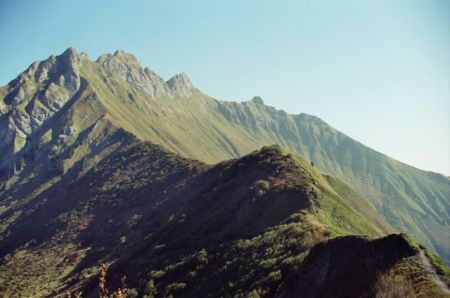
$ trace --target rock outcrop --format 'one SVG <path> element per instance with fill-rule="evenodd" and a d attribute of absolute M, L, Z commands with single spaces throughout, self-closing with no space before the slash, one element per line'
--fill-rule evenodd
<path fill-rule="evenodd" d="M 58 56 L 51 56 L 42 62 L 34 62 L 29 68 L 8 84 L 7 88 L 8 92 L 4 99 L 4 114 L 0 116 L 0 150 L 2 154 L 0 158 L 0 176 L 6 178 L 19 173 L 26 163 L 20 153 L 33 138 L 35 133 L 53 117 L 77 92 L 81 87 L 80 68 L 81 64 L 88 56 L 84 53 L 77 53 L 75 49 L 70 48 Z"/>
<path fill-rule="evenodd" d="M 113 73 L 118 75 L 136 89 L 147 93 L 154 98 L 159 98 L 188 97 L 192 95 L 196 89 L 195 89 L 187 75 L 183 73 L 176 75 L 166 82 L 154 72 L 147 68 L 143 68 L 134 55 L 121 51 L 116 51 L 113 55 L 109 54 L 105 54 L 99 57 L 97 61 L 99 64 Z"/>
<path fill-rule="evenodd" d="M 41 144 L 48 142 L 48 152 L 44 153 L 55 159 L 61 159 L 54 154 L 71 156 L 76 149 L 70 147 L 82 130 L 95 123 L 106 112 L 97 98 L 94 91 L 90 89 L 88 80 L 83 83 L 81 69 L 85 62 L 97 65 L 106 74 L 104 80 L 105 85 L 113 90 L 116 86 L 116 81 L 108 81 L 107 73 L 110 72 L 112 77 L 124 79 L 134 89 L 138 92 L 144 92 L 152 98 L 178 98 L 189 97 L 196 91 L 186 74 L 176 75 L 167 82 L 150 69 L 142 67 L 134 55 L 119 50 L 112 54 L 101 55 L 95 62 L 89 61 L 87 54 L 78 52 L 73 48 L 69 48 L 60 55 L 56 56 L 52 55 L 45 60 L 32 63 L 25 71 L 7 85 L 1 88 L 0 107 L 0 166 L 0 188 L 4 188 L 8 185 L 7 181 L 20 174 L 26 166 L 30 155 L 35 156 L 36 147 L 43 151 Z M 70 110 L 79 100 L 88 100 L 91 106 L 79 120 L 73 119 L 73 115 L 78 113 Z M 57 131 L 50 129 L 55 125 L 62 127 Z M 88 117 L 87 114 L 95 114 L 95 117 Z"/>
<path fill-rule="evenodd" d="M 195 88 L 192 84 L 188 76 L 184 73 L 179 73 L 181 74 L 177 74 L 167 81 L 167 85 L 168 85 L 171 91 L 174 96 L 184 97 L 188 97 L 191 96 L 196 89 Z"/>

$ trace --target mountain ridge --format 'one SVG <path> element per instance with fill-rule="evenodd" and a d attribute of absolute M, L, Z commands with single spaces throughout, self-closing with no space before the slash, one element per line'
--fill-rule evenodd
<path fill-rule="evenodd" d="M 210 165 L 187 159 L 167 151 L 159 145 L 141 142 L 128 132 L 122 130 L 117 132 L 121 145 L 83 175 L 79 176 L 69 171 L 63 174 L 62 179 L 38 195 L 8 228 L 8 233 L 1 232 L 0 254 L 8 256 L 0 263 L 0 288 L 6 286 L 12 296 L 45 296 L 54 297 L 69 290 L 81 289 L 89 297 L 96 295 L 96 268 L 100 262 L 110 262 L 112 266 L 108 277 L 114 285 L 125 273 L 130 288 L 140 295 L 211 296 L 211 294 L 248 295 L 255 291 L 264 297 L 282 296 L 276 293 L 296 293 L 297 289 L 291 289 L 283 283 L 301 270 L 304 259 L 317 244 L 337 236 L 346 236 L 351 246 L 353 234 L 378 238 L 389 232 L 391 228 L 367 220 L 360 212 L 364 205 L 355 204 L 351 197 L 339 195 L 341 188 L 335 189 L 329 182 L 332 178 L 324 176 L 306 161 L 276 146 L 265 147 L 241 158 Z M 417 287 L 417 293 L 439 291 L 433 281 L 426 279 L 428 287 Z M 400 252 L 391 262 L 404 262 L 405 255 Z M 387 256 L 384 251 L 379 251 L 378 267 Z M 38 284 L 29 280 L 34 276 L 39 276 Z M 371 283 L 361 282 L 360 287 L 368 287 Z M 386 245 L 395 251 L 394 246 Z"/>
<path fill-rule="evenodd" d="M 134 56 L 121 51 L 100 56 L 96 62 L 90 61 L 85 54 L 78 54 L 75 49 L 68 49 L 63 55 L 53 56 L 40 63 L 33 63 L 28 70 L 0 90 L 3 97 L 0 101 L 0 137 L 2 141 L 2 152 L 8 152 L 0 158 L 0 179 L 4 189 L 9 189 L 29 161 L 25 156 L 37 154 L 33 144 L 47 144 L 49 155 L 63 164 L 54 165 L 67 171 L 82 158 L 83 154 L 90 151 L 89 139 L 86 144 L 77 144 L 73 138 L 83 141 L 80 134 L 90 127 L 107 139 L 101 130 L 110 126 L 124 129 L 141 139 L 160 144 L 165 148 L 178 154 L 211 163 L 244 155 L 261 146 L 276 143 L 313 161 L 318 169 L 347 183 L 371 204 L 396 228 L 412 233 L 417 239 L 436 250 L 449 262 L 448 248 L 450 247 L 448 231 L 450 226 L 449 181 L 443 175 L 424 172 L 392 159 L 363 145 L 336 130 L 317 117 L 304 114 L 294 115 L 266 106 L 261 98 L 241 103 L 220 101 L 203 94 L 181 75 L 172 81 L 172 86 L 147 68 L 143 68 Z M 81 87 L 83 79 L 86 83 L 83 87 L 92 93 L 85 106 L 74 108 L 62 120 L 66 129 L 36 134 L 36 129 L 40 127 L 53 116 L 75 96 L 75 89 Z M 88 114 L 97 115 L 86 118 L 101 119 L 99 124 L 84 123 L 83 117 Z M 95 154 L 91 153 L 92 161 L 87 163 L 86 170 L 96 162 Z M 29 178 L 22 176 L 22 182 Z"/>

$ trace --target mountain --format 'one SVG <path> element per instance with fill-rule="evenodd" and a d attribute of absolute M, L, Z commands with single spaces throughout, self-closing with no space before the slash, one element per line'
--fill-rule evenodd
<path fill-rule="evenodd" d="M 142 142 L 123 130 L 118 130 L 121 142 L 110 154 L 81 176 L 68 173 L 34 198 L 2 233 L 0 254 L 4 257 L 0 267 L 0 285 L 10 297 L 31 297 L 52 296 L 82 288 L 85 297 L 96 296 L 99 263 L 112 263 L 108 276 L 110 285 L 117 285 L 121 276 L 126 275 L 132 295 L 155 297 L 262 296 L 297 297 L 299 293 L 308 293 L 307 297 L 319 297 L 318 293 L 304 291 L 299 279 L 305 282 L 303 271 L 311 272 L 308 280 L 318 283 L 325 278 L 332 280 L 329 288 L 318 285 L 318 289 L 332 291 L 338 282 L 335 270 L 321 268 L 333 258 L 331 265 L 358 275 L 360 279 L 340 289 L 342 297 L 359 294 L 371 297 L 390 289 L 390 284 L 381 284 L 382 278 L 403 282 L 407 290 L 418 295 L 445 296 L 446 286 L 441 289 L 438 283 L 450 277 L 450 271 L 430 254 L 431 266 L 427 269 L 419 255 L 428 253 L 403 235 L 384 236 L 393 229 L 374 217 L 374 212 L 362 199 L 357 205 L 355 197 L 340 195 L 348 191 L 348 187 L 331 177 L 322 175 L 306 161 L 282 150 L 277 146 L 265 147 L 239 159 L 226 161 L 212 166 L 171 153 L 157 145 Z M 345 254 L 335 249 L 336 244 Z M 358 271 L 351 270 L 357 264 Z"/>
<path fill-rule="evenodd" d="M 72 47 L 59 56 L 52 56 L 43 61 L 34 63 L 14 80 L 0 89 L 0 151 L 0 185 L 4 190 L 1 196 L 7 197 L 32 177 L 47 175 L 50 169 L 67 171 L 86 154 L 93 163 L 98 159 L 96 150 L 103 150 L 97 145 L 94 149 L 92 144 L 100 144 L 108 134 L 101 131 L 119 127 L 144 140 L 161 145 L 172 152 L 213 164 L 225 159 L 239 157 L 265 145 L 278 144 L 314 162 L 318 169 L 345 182 L 364 198 L 392 225 L 399 230 L 410 233 L 418 240 L 439 253 L 450 264 L 450 205 L 449 200 L 450 180 L 442 175 L 417 169 L 390 158 L 369 148 L 334 129 L 318 118 L 306 114 L 292 115 L 265 105 L 260 97 L 241 103 L 220 101 L 205 95 L 195 88 L 185 74 L 176 75 L 167 82 L 147 68 L 143 68 L 134 56 L 122 51 L 103 55 L 94 62 L 89 60 L 86 54 L 76 52 Z M 39 170 L 29 159 L 38 159 L 44 163 Z M 29 191 L 42 184 L 36 181 Z"/>
<path fill-rule="evenodd" d="M 409 232 L 420 242 L 436 251 L 449 262 L 449 180 L 444 176 L 415 169 L 376 152 L 335 130 L 319 119 L 305 114 L 291 115 L 265 105 L 260 97 L 241 103 L 219 101 L 201 93 L 183 73 L 165 81 L 151 70 L 142 67 L 133 55 L 120 51 L 102 56 L 93 62 L 84 54 L 70 48 L 62 54 L 36 62 L 9 84 L 0 89 L 0 288 L 14 297 L 44 296 L 68 289 L 83 288 L 88 295 L 94 292 L 99 263 L 109 262 L 111 282 L 116 285 L 121 275 L 127 275 L 130 288 L 141 294 L 161 296 L 208 296 L 212 293 L 241 296 L 293 296 L 306 291 L 305 286 L 328 279 L 332 281 L 324 293 L 308 292 L 312 297 L 332 292 L 339 279 L 350 273 L 361 277 L 355 285 L 346 284 L 341 295 L 354 296 L 366 288 L 368 297 L 381 293 L 398 281 L 406 287 L 400 290 L 427 296 L 446 292 L 449 272 L 438 257 L 402 234 L 389 235 L 397 230 Z M 354 272 L 340 265 L 351 259 L 353 249 L 357 256 Z M 274 146 L 253 151 L 268 144 L 279 144 L 291 153 Z M 311 267 L 323 270 L 305 276 Z M 295 155 L 295 152 L 313 162 L 315 166 Z"/>

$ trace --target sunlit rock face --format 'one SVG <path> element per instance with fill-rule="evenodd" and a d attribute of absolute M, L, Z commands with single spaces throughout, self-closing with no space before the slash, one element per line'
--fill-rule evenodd
<path fill-rule="evenodd" d="M 121 51 L 117 51 L 113 54 L 105 54 L 100 56 L 96 62 L 115 74 L 117 74 L 125 80 L 137 90 L 141 90 L 147 93 L 154 98 L 159 98 L 186 97 L 190 96 L 195 89 L 187 75 L 183 73 L 176 75 L 166 82 L 154 72 L 147 68 L 143 68 L 134 55 Z"/>

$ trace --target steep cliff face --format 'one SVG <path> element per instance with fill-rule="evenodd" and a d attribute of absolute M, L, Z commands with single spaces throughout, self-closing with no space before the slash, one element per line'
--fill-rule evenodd
<path fill-rule="evenodd" d="M 62 109 L 66 109 L 72 98 L 82 96 L 78 92 L 83 84 L 78 71 L 80 66 L 87 57 L 85 54 L 77 54 L 71 47 L 59 56 L 51 56 L 46 60 L 34 63 L 24 72 L 6 86 L 7 92 L 3 99 L 2 114 L 0 118 L 0 149 L 2 153 L 0 160 L 0 172 L 3 181 L 21 173 L 27 162 L 25 156 L 33 150 L 32 143 L 37 143 L 36 137 L 40 134 L 45 126 L 51 127 L 55 117 Z M 71 131 L 65 131 L 66 135 Z"/>
<path fill-rule="evenodd" d="M 80 81 L 79 68 L 81 64 L 88 56 L 84 53 L 78 54 L 75 49 L 69 48 L 62 54 L 58 56 L 51 56 L 47 59 L 43 61 L 36 61 L 25 71 L 12 81 L 6 87 L 7 93 L 4 99 L 3 113 L 7 113 L 15 108 L 25 107 L 30 103 L 38 99 L 44 104 L 46 108 L 52 111 L 58 110 L 68 101 L 67 94 L 55 94 L 51 91 L 56 91 L 57 89 L 46 90 L 49 88 L 60 88 L 64 89 L 69 93 L 73 94 L 80 88 Z"/>
<path fill-rule="evenodd" d="M 154 72 L 147 68 L 143 68 L 134 55 L 121 51 L 116 51 L 113 55 L 109 54 L 105 54 L 99 57 L 96 62 L 103 67 L 124 80 L 136 90 L 144 91 L 147 94 L 154 98 L 190 97 L 196 89 L 195 89 L 190 80 L 185 74 L 180 74 L 176 75 L 166 82 Z"/>
<path fill-rule="evenodd" d="M 8 189 L 19 180 L 23 182 L 31 176 L 46 175 L 35 168 L 37 167 L 64 172 L 87 155 L 95 155 L 94 139 L 99 138 L 107 139 L 109 132 L 115 130 L 110 120 L 115 118 L 114 114 L 109 116 L 104 104 L 89 79 L 83 76 L 81 68 L 90 65 L 102 69 L 104 76 L 98 77 L 112 92 L 121 87 L 120 78 L 129 84 L 129 88 L 138 92 L 143 92 L 153 98 L 169 98 L 190 96 L 195 89 L 185 75 L 177 75 L 167 82 L 148 69 L 143 69 L 134 56 L 119 50 L 113 55 L 107 54 L 100 56 L 96 63 L 89 61 L 86 53 L 77 53 L 75 49 L 70 48 L 58 56 L 51 56 L 46 60 L 34 63 L 24 72 L 2 89 L 3 94 L 0 118 L 0 149 L 3 153 L 0 157 L 0 188 Z M 126 98 L 131 102 L 137 99 L 129 91 Z M 117 80 L 108 80 L 108 76 L 114 76 Z"/>

